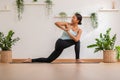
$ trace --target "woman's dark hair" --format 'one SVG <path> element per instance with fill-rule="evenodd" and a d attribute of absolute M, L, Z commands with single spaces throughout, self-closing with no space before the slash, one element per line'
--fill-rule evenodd
<path fill-rule="evenodd" d="M 82 23 L 82 18 L 81 14 L 77 13 L 75 13 L 75 15 L 79 21 L 78 24 L 81 25 L 82 24 L 81 21 Z"/>

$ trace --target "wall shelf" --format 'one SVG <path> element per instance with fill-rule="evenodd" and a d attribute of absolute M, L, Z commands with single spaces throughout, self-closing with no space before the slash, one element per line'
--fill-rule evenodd
<path fill-rule="evenodd" d="M 83 18 L 90 18 L 90 16 L 83 16 Z M 60 16 L 56 16 L 53 18 L 62 18 Z M 65 17 L 68 18 L 72 18 L 72 16 L 67 16 L 69 17 Z"/>
<path fill-rule="evenodd" d="M 36 5 L 46 5 L 46 3 L 36 3 L 32 2 L 34 3 L 24 3 L 24 5 L 29 5 L 27 6 Z M 54 4 L 53 3 L 53 5 L 54 5 Z"/>
<path fill-rule="evenodd" d="M 116 12 L 120 11 L 119 9 L 100 9 L 99 12 Z"/>
<path fill-rule="evenodd" d="M 45 3 L 26 3 L 23 5 L 45 5 Z"/>
<path fill-rule="evenodd" d="M 90 18 L 90 16 L 83 16 L 83 18 Z"/>
<path fill-rule="evenodd" d="M 1 9 L 0 12 L 9 12 L 11 10 Z"/>

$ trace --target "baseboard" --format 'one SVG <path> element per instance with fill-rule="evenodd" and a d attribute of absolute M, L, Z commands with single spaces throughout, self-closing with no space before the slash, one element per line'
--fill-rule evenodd
<path fill-rule="evenodd" d="M 77 61 L 81 62 L 102 62 L 104 60 L 100 59 L 81 59 Z M 56 59 L 56 60 L 52 62 L 76 62 L 76 60 L 74 59 Z M 23 62 L 27 59 L 13 59 L 13 62 L 18 63 Z"/>

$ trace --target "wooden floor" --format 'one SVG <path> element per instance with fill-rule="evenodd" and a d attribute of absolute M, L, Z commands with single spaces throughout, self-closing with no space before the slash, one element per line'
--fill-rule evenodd
<path fill-rule="evenodd" d="M 0 63 L 0 80 L 120 80 L 120 63 L 47 63 L 49 64 L 45 63 L 18 63 L 8 64 L 4 64 Z"/>

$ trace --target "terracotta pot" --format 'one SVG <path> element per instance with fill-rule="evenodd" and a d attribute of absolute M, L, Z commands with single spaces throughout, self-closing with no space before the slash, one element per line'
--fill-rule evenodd
<path fill-rule="evenodd" d="M 115 50 L 106 50 L 104 51 L 103 52 L 103 61 L 106 63 L 112 63 L 117 62 L 117 60 L 116 55 L 117 57 L 116 52 Z"/>
<path fill-rule="evenodd" d="M 12 51 L 0 51 L 1 57 L 1 63 L 8 63 L 12 62 Z"/>

